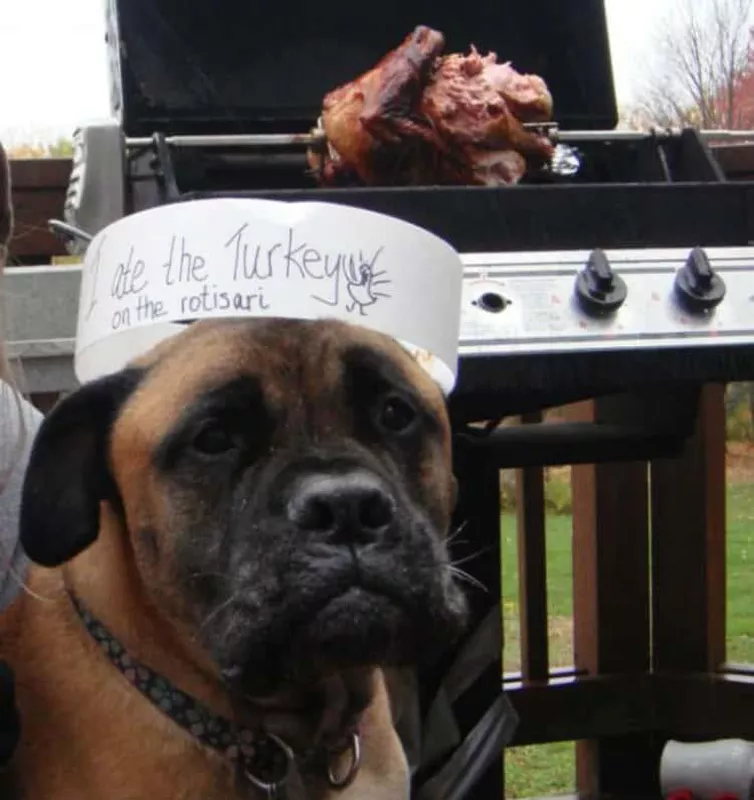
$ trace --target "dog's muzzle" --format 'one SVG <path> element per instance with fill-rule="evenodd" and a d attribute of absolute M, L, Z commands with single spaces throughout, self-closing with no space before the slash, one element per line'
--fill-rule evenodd
<path fill-rule="evenodd" d="M 232 576 L 201 616 L 211 621 L 201 625 L 202 637 L 225 678 L 246 694 L 272 691 L 267 684 L 312 679 L 334 670 L 411 663 L 444 648 L 457 632 L 464 616 L 463 596 L 453 581 L 441 533 L 436 530 L 422 505 L 413 501 L 406 487 L 368 466 L 335 458 L 289 462 L 268 481 L 255 484 L 253 501 L 242 510 L 227 550 L 230 565 L 216 570 Z"/>

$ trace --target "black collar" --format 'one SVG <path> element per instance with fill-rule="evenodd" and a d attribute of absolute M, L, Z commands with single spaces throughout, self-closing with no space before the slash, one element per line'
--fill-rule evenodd
<path fill-rule="evenodd" d="M 87 631 L 99 646 L 102 652 L 133 686 L 159 710 L 203 745 L 219 752 L 227 757 L 235 767 L 237 774 L 271 797 L 281 797 L 283 788 L 291 776 L 296 756 L 291 748 L 277 736 L 243 727 L 213 712 L 196 699 L 178 689 L 168 680 L 132 657 L 106 627 L 93 616 L 73 594 L 69 593 L 74 607 Z M 351 784 L 360 766 L 360 738 L 355 732 L 348 737 L 348 746 L 351 751 L 351 765 L 344 777 L 336 776 L 326 758 L 324 766 L 330 786 L 341 789 Z"/>

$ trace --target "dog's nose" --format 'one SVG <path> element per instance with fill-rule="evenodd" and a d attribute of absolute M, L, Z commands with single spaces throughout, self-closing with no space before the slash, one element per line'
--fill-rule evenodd
<path fill-rule="evenodd" d="M 305 478 L 287 506 L 287 518 L 303 531 L 321 534 L 333 539 L 348 541 L 370 540 L 384 531 L 393 520 L 395 513 L 395 502 L 387 488 L 379 478 L 363 471 L 354 471 L 343 475 L 313 475 Z"/>

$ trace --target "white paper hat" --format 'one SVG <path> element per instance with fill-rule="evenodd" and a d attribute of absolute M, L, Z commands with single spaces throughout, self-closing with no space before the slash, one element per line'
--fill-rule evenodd
<path fill-rule="evenodd" d="M 118 370 L 159 342 L 185 329 L 185 321 L 211 318 L 270 317 L 307 320 L 333 318 L 355 323 L 394 337 L 409 350 L 448 394 L 456 381 L 463 265 L 457 252 L 439 237 L 404 221 L 373 212 L 336 204 L 224 198 L 171 204 L 130 215 L 106 227 L 90 243 L 83 263 L 74 370 L 82 383 Z"/>

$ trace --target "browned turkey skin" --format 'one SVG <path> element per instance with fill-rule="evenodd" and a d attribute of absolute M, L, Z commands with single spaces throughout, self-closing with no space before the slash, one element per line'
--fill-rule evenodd
<path fill-rule="evenodd" d="M 548 137 L 522 127 L 524 123 L 548 122 L 552 117 L 552 98 L 542 78 L 519 74 L 509 63 L 498 63 L 495 52 L 483 56 L 472 46 L 469 55 L 455 54 L 441 55 L 446 41 L 442 33 L 420 25 L 395 49 L 361 77 L 330 92 L 324 99 L 320 124 L 327 140 L 328 156 L 311 149 L 308 154 L 309 164 L 324 185 L 360 183 L 366 185 L 503 185 L 516 183 L 524 176 L 528 160 L 546 162 L 552 157 L 553 146 Z"/>

